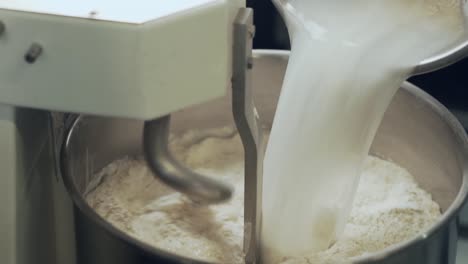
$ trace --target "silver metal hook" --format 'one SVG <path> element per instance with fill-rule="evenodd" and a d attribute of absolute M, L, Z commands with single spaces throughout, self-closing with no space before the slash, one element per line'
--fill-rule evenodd
<path fill-rule="evenodd" d="M 197 203 L 206 204 L 218 203 L 226 201 L 231 198 L 233 191 L 230 186 L 211 178 L 196 173 L 179 163 L 171 154 L 169 150 L 168 145 L 170 122 L 170 116 L 165 116 L 157 119 L 145 122 L 143 140 L 144 152 L 148 165 L 155 175 L 165 183 L 176 190 L 185 194 Z"/>

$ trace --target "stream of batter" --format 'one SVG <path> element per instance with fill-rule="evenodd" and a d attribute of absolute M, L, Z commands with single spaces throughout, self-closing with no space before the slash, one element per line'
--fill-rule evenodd
<path fill-rule="evenodd" d="M 300 256 L 311 252 L 325 250 L 342 235 L 356 191 L 361 171 L 372 141 L 386 109 L 400 85 L 421 61 L 455 44 L 464 34 L 464 18 L 460 1 L 446 0 L 290 0 L 285 2 L 286 17 L 292 45 L 290 58 L 264 162 L 262 246 L 266 263 L 271 263 L 275 256 Z"/>

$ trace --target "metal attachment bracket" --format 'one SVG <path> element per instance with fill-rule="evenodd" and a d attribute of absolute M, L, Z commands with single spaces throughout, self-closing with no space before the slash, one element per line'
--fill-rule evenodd
<path fill-rule="evenodd" d="M 252 43 L 255 31 L 253 23 L 253 9 L 246 8 L 239 11 L 234 26 L 233 74 L 232 83 L 232 107 L 235 122 L 243 143 L 245 155 L 245 173 L 244 218 L 244 245 L 245 263 L 252 264 L 260 262 L 260 243 L 261 221 L 262 197 L 262 187 L 263 165 L 264 145 L 263 132 L 257 111 L 255 107 L 254 102 L 251 80 L 253 66 L 252 47 Z"/>

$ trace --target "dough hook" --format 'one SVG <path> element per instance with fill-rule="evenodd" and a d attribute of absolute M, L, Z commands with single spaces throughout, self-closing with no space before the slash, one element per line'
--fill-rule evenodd
<path fill-rule="evenodd" d="M 254 105 L 251 85 L 252 53 L 252 40 L 254 35 L 253 14 L 251 9 L 240 9 L 234 24 L 233 68 L 232 81 L 232 110 L 235 123 L 244 147 L 244 171 L 245 175 L 244 200 L 244 245 L 245 263 L 250 264 L 258 263 L 260 258 L 259 248 L 261 217 L 262 177 L 264 144 L 262 130 L 257 112 Z M 165 183 L 176 190 L 183 193 L 196 202 L 204 204 L 209 204 L 223 202 L 230 199 L 233 191 L 231 187 L 219 181 L 196 173 L 178 163 L 171 154 L 168 147 L 170 115 L 153 120 L 145 122 L 143 140 L 144 153 L 149 166 L 154 173 L 158 177 Z"/>

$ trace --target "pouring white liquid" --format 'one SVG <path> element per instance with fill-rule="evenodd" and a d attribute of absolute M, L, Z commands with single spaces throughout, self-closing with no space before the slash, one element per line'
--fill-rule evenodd
<path fill-rule="evenodd" d="M 292 44 L 292 51 L 279 102 L 264 162 L 262 245 L 264 263 L 271 263 L 273 258 L 280 256 L 295 256 L 326 249 L 340 236 L 351 208 L 361 166 L 385 111 L 399 85 L 408 77 L 415 66 L 424 59 L 451 46 L 464 35 L 464 22 L 460 0 L 291 0 L 286 5 L 287 20 Z"/>

